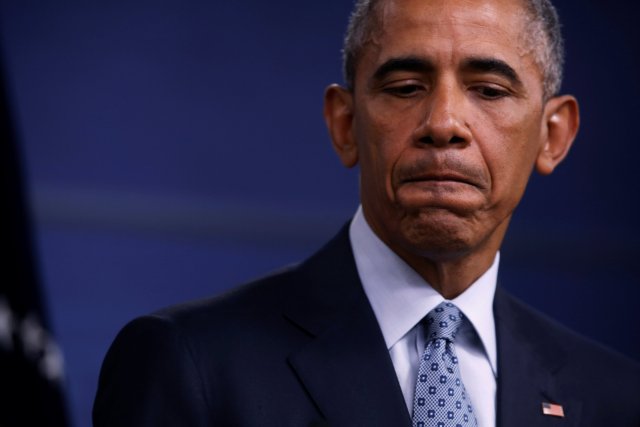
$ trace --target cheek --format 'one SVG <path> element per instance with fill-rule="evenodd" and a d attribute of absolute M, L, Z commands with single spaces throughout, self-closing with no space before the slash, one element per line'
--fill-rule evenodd
<path fill-rule="evenodd" d="M 513 209 L 522 196 L 534 166 L 538 151 L 539 133 L 539 127 L 536 120 L 531 117 L 519 117 L 513 113 L 507 113 L 486 121 L 482 129 L 483 134 L 478 138 L 485 143 L 480 143 L 483 156 L 491 178 L 491 200 L 493 204 L 505 204 L 507 209 Z"/>
<path fill-rule="evenodd" d="M 411 143 L 412 128 L 408 117 L 400 117 L 372 110 L 361 113 L 356 116 L 355 134 L 359 149 L 359 157 L 361 174 L 370 182 L 376 182 L 379 191 L 383 190 L 391 197 L 393 197 L 392 184 L 393 171 L 397 163 Z"/>

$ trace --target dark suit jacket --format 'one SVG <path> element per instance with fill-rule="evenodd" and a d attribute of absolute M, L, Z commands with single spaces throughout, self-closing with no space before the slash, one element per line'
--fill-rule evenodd
<path fill-rule="evenodd" d="M 95 426 L 244 426 L 257 427 L 272 426 L 393 427 L 412 425 L 383 337 L 358 278 L 346 228 L 324 248 L 302 264 L 240 288 L 224 296 L 177 306 L 134 320 L 121 331 L 109 351 L 103 364 L 93 416 Z M 498 426 L 520 426 L 640 426 L 640 366 L 564 329 L 498 289 L 494 301 L 498 343 Z M 542 401 L 563 405 L 565 418 L 542 415 Z"/>

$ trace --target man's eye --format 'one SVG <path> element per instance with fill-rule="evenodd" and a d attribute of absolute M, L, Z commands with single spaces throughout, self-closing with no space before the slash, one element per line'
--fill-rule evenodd
<path fill-rule="evenodd" d="M 499 99 L 509 95 L 509 94 L 506 90 L 500 89 L 490 86 L 479 86 L 474 89 L 484 98 L 490 100 L 495 99 Z"/>
<path fill-rule="evenodd" d="M 421 86 L 414 84 L 404 84 L 406 85 L 394 86 L 388 87 L 384 89 L 385 92 L 394 95 L 402 97 L 409 97 L 415 94 L 421 90 Z"/>

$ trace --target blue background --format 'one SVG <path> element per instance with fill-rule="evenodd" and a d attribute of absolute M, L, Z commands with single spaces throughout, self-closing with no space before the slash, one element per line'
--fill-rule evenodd
<path fill-rule="evenodd" d="M 34 215 L 40 273 L 54 329 L 66 356 L 69 403 L 77 426 L 88 426 L 100 362 L 116 333 L 132 317 L 171 303 L 213 294 L 309 255 L 351 216 L 357 205 L 357 171 L 342 169 L 331 148 L 321 115 L 323 88 L 340 79 L 341 39 L 351 5 L 351 0 L 207 2 L 191 0 L 85 1 L 3 0 L 0 4 L 2 46 Z M 564 23 L 568 54 L 564 89 L 581 100 L 583 126 L 570 157 L 550 178 L 535 177 L 514 219 L 502 253 L 500 282 L 514 293 L 573 328 L 636 358 L 640 358 L 640 328 L 638 319 L 640 232 L 637 221 L 640 91 L 638 5 L 625 2 L 568 0 L 557 2 Z"/>

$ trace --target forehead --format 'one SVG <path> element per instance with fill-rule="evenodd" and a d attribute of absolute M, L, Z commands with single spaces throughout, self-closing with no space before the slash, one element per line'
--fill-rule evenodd
<path fill-rule="evenodd" d="M 403 55 L 426 55 L 441 61 L 458 62 L 466 56 L 493 56 L 510 63 L 514 68 L 519 65 L 526 67 L 532 64 L 532 48 L 529 44 L 525 29 L 528 15 L 522 0 L 382 0 L 376 11 L 377 24 L 364 48 L 364 55 L 375 62 L 385 60 L 392 56 Z"/>
<path fill-rule="evenodd" d="M 525 0 L 379 0 L 376 11 L 379 17 L 386 20 L 399 19 L 405 23 L 429 21 L 435 23 L 440 22 L 466 24 L 482 26 L 501 27 L 512 23 L 507 17 L 517 18 L 512 21 L 518 21 L 521 16 L 526 16 Z"/>

